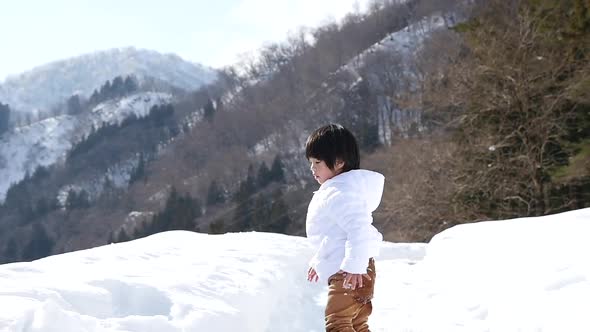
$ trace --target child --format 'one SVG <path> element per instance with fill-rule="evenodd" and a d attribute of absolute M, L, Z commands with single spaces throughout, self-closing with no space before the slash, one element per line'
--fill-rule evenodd
<path fill-rule="evenodd" d="M 352 133 L 340 125 L 331 124 L 315 130 L 309 137 L 306 143 L 306 156 L 310 163 L 313 176 L 321 186 L 314 194 L 308 208 L 306 223 L 306 233 L 312 244 L 317 250 L 310 262 L 307 280 L 327 282 L 329 286 L 327 305 L 325 311 L 326 331 L 368 332 L 368 318 L 372 311 L 372 299 L 376 275 L 374 257 L 378 254 L 383 235 L 372 224 L 372 213 L 380 204 L 384 183 L 384 176 L 378 173 L 366 170 L 360 170 L 360 160 L 358 146 Z"/>

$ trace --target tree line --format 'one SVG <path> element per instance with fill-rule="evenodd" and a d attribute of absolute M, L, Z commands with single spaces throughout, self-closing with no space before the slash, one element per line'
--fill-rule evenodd
<path fill-rule="evenodd" d="M 216 180 L 212 180 L 208 188 L 204 204 L 199 198 L 195 198 L 189 193 L 180 194 L 174 185 L 170 190 L 164 208 L 151 217 L 143 221 L 137 226 L 131 230 L 121 229 L 111 232 L 108 242 L 123 242 L 140 238 L 161 232 L 173 230 L 203 231 L 216 234 L 232 231 L 244 231 L 251 230 L 275 232 L 285 232 L 291 221 L 288 215 L 288 206 L 282 198 L 282 193 L 279 188 L 266 193 L 266 188 L 273 183 L 285 183 L 284 168 L 280 156 L 276 155 L 270 169 L 264 161 L 259 165 L 258 172 L 254 173 L 254 167 L 250 164 L 247 178 L 241 181 L 237 191 L 232 194 L 228 194 L 226 189 Z M 234 213 L 223 218 L 217 217 L 206 230 L 199 227 L 198 219 L 204 215 L 204 207 L 211 208 L 225 203 L 230 199 L 234 206 Z"/>
<path fill-rule="evenodd" d="M 10 119 L 10 108 L 8 104 L 4 104 L 0 102 L 0 136 L 11 128 Z"/>
<path fill-rule="evenodd" d="M 116 76 L 112 81 L 108 80 L 99 88 L 94 90 L 90 96 L 88 100 L 89 104 L 94 105 L 107 100 L 117 98 L 123 97 L 133 93 L 137 91 L 139 87 L 137 80 L 134 76 L 128 76 L 130 75 L 124 77 L 120 76 Z"/>

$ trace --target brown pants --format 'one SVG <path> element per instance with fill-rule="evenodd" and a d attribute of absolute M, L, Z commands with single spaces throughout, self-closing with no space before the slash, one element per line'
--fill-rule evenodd
<path fill-rule="evenodd" d="M 343 287 L 344 275 L 337 273 L 331 276 L 328 281 L 329 285 L 328 298 L 325 314 L 326 332 L 369 332 L 368 322 L 368 318 L 372 311 L 372 305 L 371 301 L 374 291 L 374 284 L 376 276 L 375 264 L 373 258 L 370 258 L 366 273 L 371 277 L 371 281 L 363 277 L 363 287 L 352 290 Z"/>

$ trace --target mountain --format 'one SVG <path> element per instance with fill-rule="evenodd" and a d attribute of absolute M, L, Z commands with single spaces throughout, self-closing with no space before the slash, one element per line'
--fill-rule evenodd
<path fill-rule="evenodd" d="M 8 77 L 0 86 L 0 102 L 10 105 L 11 109 L 18 111 L 31 112 L 38 110 L 47 111 L 53 106 L 71 96 L 77 94 L 88 97 L 107 80 L 111 80 L 115 77 L 133 75 L 141 82 L 163 82 L 173 87 L 185 90 L 194 90 L 205 84 L 212 82 L 216 77 L 216 71 L 204 66 L 186 61 L 174 54 L 163 54 L 153 51 L 128 47 L 96 52 L 46 64 L 16 76 Z"/>
<path fill-rule="evenodd" d="M 63 115 L 46 119 L 27 126 L 17 128 L 8 134 L 0 137 L 0 180 L 0 201 L 4 200 L 6 192 L 11 185 L 22 180 L 28 172 L 30 176 L 40 166 L 51 166 L 56 162 L 63 159 L 72 146 L 90 133 L 92 129 L 96 129 L 106 124 L 118 124 L 131 115 L 139 117 L 145 117 L 153 106 L 160 105 L 170 102 L 172 96 L 165 93 L 146 92 L 131 95 L 118 100 L 109 100 L 94 107 L 91 112 L 75 116 L 69 115 Z"/>
<path fill-rule="evenodd" d="M 307 263 L 314 252 L 305 238 L 268 233 L 247 232 L 212 235 L 174 230 L 137 240 L 54 256 L 32 262 L 0 265 L 0 330 L 30 332 L 39 331 L 86 332 L 205 331 L 323 331 L 323 310 L 327 296 L 326 284 L 309 283 L 306 279 Z M 590 244 L 586 239 L 589 228 L 590 208 L 555 215 L 461 225 L 439 233 L 428 243 L 399 243 L 383 242 L 380 254 L 376 259 L 377 275 L 372 315 L 369 320 L 371 330 L 380 332 L 411 331 L 431 332 L 536 331 L 553 332 L 590 330 L 586 308 L 590 305 L 590 265 L 587 256 Z"/>
<path fill-rule="evenodd" d="M 425 34 L 429 32 L 402 31 L 409 23 L 400 17 L 393 25 L 378 24 L 378 16 L 350 21 L 347 29 L 323 31 L 319 42 L 291 41 L 294 45 L 277 51 L 288 53 L 261 58 L 261 63 L 244 77 L 221 76 L 217 83 L 194 93 L 174 95 L 170 101 L 176 111 L 171 126 L 125 128 L 101 137 L 101 142 L 69 159 L 66 164 L 51 171 L 42 184 L 32 180 L 7 193 L 0 225 L 7 229 L 16 225 L 20 232 L 3 233 L 0 240 L 26 244 L 33 238 L 32 224 L 42 224 L 48 230 L 55 245 L 49 254 L 97 246 L 113 239 L 119 242 L 120 228 L 131 216 L 140 215 L 135 227 L 125 228 L 128 237 L 142 236 L 154 229 L 169 229 L 176 226 L 166 225 L 165 220 L 186 220 L 188 225 L 196 224 L 201 230 L 214 229 L 218 231 L 262 229 L 250 221 L 256 209 L 256 220 L 270 220 L 265 226 L 277 225 L 290 234 L 300 234 L 303 209 L 308 193 L 309 172 L 301 153 L 302 142 L 309 131 L 320 123 L 331 121 L 341 122 L 360 134 L 363 129 L 367 134 L 360 137 L 364 147 L 374 143 L 378 119 L 366 118 L 363 110 L 374 110 L 372 99 L 386 97 L 383 92 L 374 90 L 366 74 L 361 77 L 366 91 L 355 91 L 357 79 L 354 75 L 341 75 L 350 59 L 360 59 L 368 48 L 388 37 L 393 39 L 392 44 L 408 42 L 414 34 Z M 10 183 L 22 179 L 26 171 L 33 172 L 36 166 L 52 164 L 71 148 L 76 140 L 66 140 L 55 149 L 53 143 L 43 141 L 43 128 L 28 130 L 29 136 L 13 139 L 27 142 L 27 151 L 15 156 L 12 147 L 3 155 L 4 165 L 10 165 Z M 180 216 L 180 207 L 196 198 L 203 203 L 215 181 L 219 184 L 223 204 L 212 203 L 196 212 L 205 214 L 195 218 L 192 210 Z M 275 168 L 285 174 L 284 181 L 265 186 L 269 172 L 260 164 L 272 165 L 276 159 L 280 161 Z M 28 259 L 23 244 L 11 255 L 12 247 L 6 244 L 0 250 L 7 260 Z M 69 209 L 68 199 L 72 190 L 85 197 L 85 203 Z M 146 169 L 143 181 L 133 182 L 129 174 L 135 169 Z M 185 119 L 200 119 L 201 112 L 210 103 L 214 115 L 203 121 Z M 36 151 L 48 144 L 47 154 L 53 156 L 42 163 L 35 161 L 36 157 L 47 155 Z M 168 143 L 156 155 L 150 147 L 155 140 Z M 350 30 L 357 30 L 357 36 L 367 36 L 349 42 L 346 38 Z M 366 61 L 357 61 L 358 65 L 351 70 L 363 71 L 368 66 Z M 84 121 L 82 135 L 89 134 L 92 122 Z M 180 127 L 184 134 L 167 141 Z M 334 42 L 346 47 L 346 54 L 341 54 L 341 47 L 334 47 Z M 138 139 L 139 135 L 153 134 L 153 139 Z M 249 180 L 255 177 L 257 185 L 253 190 Z M 443 25 L 434 19 L 431 24 L 434 28 Z M 398 12 L 399 6 L 392 6 L 389 11 Z M 65 129 L 76 127 L 64 121 Z M 168 212 L 153 219 L 163 209 Z M 57 197 L 61 204 L 51 204 Z M 119 190 L 110 190 L 112 183 Z"/>
<path fill-rule="evenodd" d="M 240 231 L 281 232 L 292 235 L 304 234 L 305 209 L 317 184 L 310 178 L 303 148 L 308 133 L 322 124 L 333 122 L 341 123 L 356 134 L 362 153 L 362 167 L 381 172 L 387 179 L 381 207 L 375 214 L 375 224 L 388 240 L 427 241 L 435 234 L 459 221 L 468 222 L 480 218 L 455 209 L 453 203 L 459 188 L 454 173 L 462 156 L 456 150 L 451 128 L 447 128 L 445 114 L 461 110 L 453 108 L 431 109 L 439 103 L 424 104 L 420 99 L 426 88 L 425 74 L 440 80 L 450 74 L 454 64 L 462 64 L 462 42 L 451 27 L 456 22 L 450 13 L 415 14 L 413 6 L 390 5 L 385 12 L 354 16 L 341 26 L 329 26 L 315 32 L 313 41 L 303 36 L 280 45 L 271 45 L 262 52 L 258 62 L 224 71 L 216 82 L 189 93 L 175 93 L 150 115 L 122 120 L 126 125 L 96 127 L 97 120 L 70 126 L 71 117 L 63 117 L 63 128 L 51 122 L 29 128 L 27 137 L 15 137 L 13 147 L 26 141 L 27 151 L 19 154 L 12 148 L 0 156 L 0 167 L 10 167 L 22 179 L 25 168 L 31 174 L 40 156 L 50 164 L 68 150 L 66 162 L 31 176 L 9 190 L 0 209 L 0 262 L 24 260 L 138 238 L 173 229 L 217 233 Z M 57 150 L 45 149 L 54 158 L 51 162 L 41 150 L 56 141 L 47 129 L 60 128 L 72 134 L 74 126 L 85 128 Z M 575 190 L 563 189 L 559 198 L 577 195 L 572 202 L 586 202 L 587 187 L 578 186 Z M 48 238 L 36 229 L 42 225 L 54 245 L 31 253 L 38 238 Z M 122 113 L 109 93 L 99 94 L 105 98 L 92 98 L 114 106 L 109 113 Z M 79 116 L 101 112 L 94 102 L 88 101 Z M 89 135 L 94 122 L 98 134 Z M 445 86 L 444 81 L 433 86 L 438 90 Z M 560 205 L 560 211 L 578 205 Z M 0 171 L 1 177 L 17 180 Z M 156 105 L 138 106 L 144 110 Z M 83 134 L 87 139 L 77 141 Z"/>

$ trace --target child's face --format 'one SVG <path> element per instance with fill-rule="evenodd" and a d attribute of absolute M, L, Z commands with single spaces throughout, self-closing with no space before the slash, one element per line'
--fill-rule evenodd
<path fill-rule="evenodd" d="M 334 170 L 330 169 L 323 160 L 320 160 L 312 157 L 308 159 L 310 163 L 310 168 L 312 172 L 314 177 L 318 182 L 319 184 L 323 184 L 326 181 L 337 175 L 341 172 L 343 165 L 342 161 L 337 161 Z"/>

